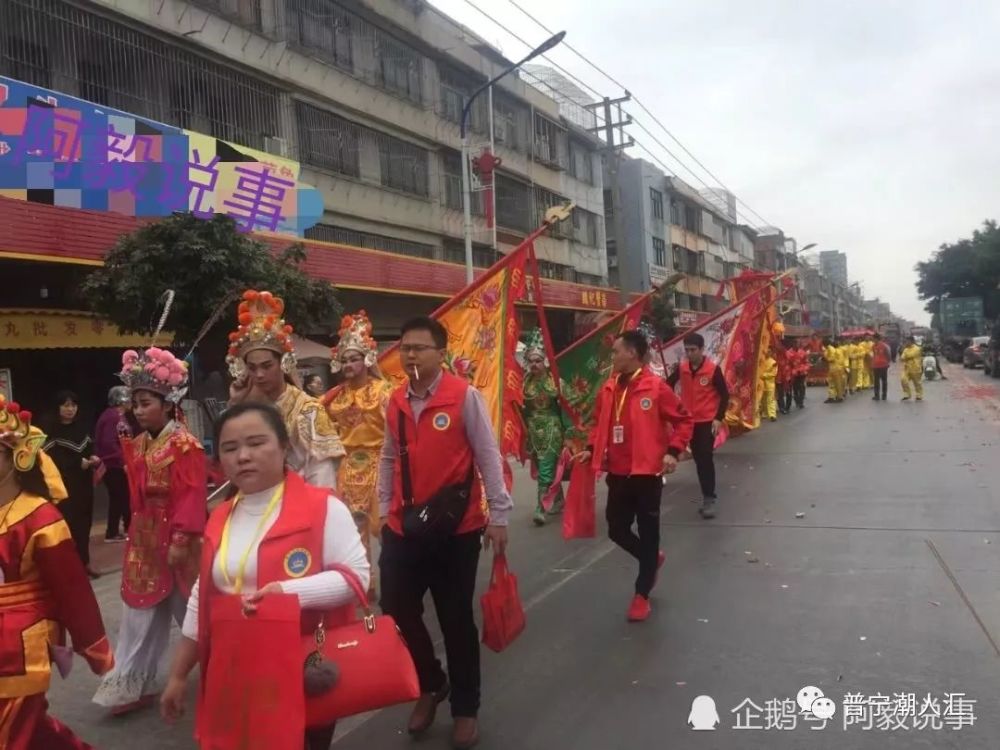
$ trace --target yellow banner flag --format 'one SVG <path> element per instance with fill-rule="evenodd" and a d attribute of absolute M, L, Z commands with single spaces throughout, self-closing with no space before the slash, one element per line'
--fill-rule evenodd
<path fill-rule="evenodd" d="M 450 372 L 464 378 L 482 393 L 503 455 L 520 455 L 523 429 L 517 406 L 523 403 L 522 372 L 514 357 L 521 330 L 515 310 L 515 302 L 523 296 L 525 285 L 525 265 L 531 245 L 526 243 L 497 263 L 482 276 L 431 314 L 447 330 L 448 344 L 445 366 Z M 384 375 L 397 386 L 408 379 L 400 361 L 397 344 L 380 355 L 379 365 Z"/>

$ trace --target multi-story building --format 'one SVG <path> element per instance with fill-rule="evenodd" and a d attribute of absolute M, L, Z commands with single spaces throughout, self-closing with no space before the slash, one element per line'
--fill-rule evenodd
<path fill-rule="evenodd" d="M 847 256 L 844 252 L 837 250 L 828 250 L 819 252 L 820 269 L 827 278 L 845 288 L 849 285 L 849 280 L 847 260 Z"/>
<path fill-rule="evenodd" d="M 805 311 L 802 306 L 807 296 L 806 276 L 804 272 L 804 264 L 800 261 L 797 243 L 794 238 L 786 236 L 779 227 L 763 227 L 758 229 L 754 249 L 755 264 L 756 268 L 776 274 L 788 274 L 795 283 L 795 287 L 787 293 L 780 303 L 781 318 L 786 328 L 787 335 L 794 337 L 808 335 L 810 329 L 805 324 Z M 812 309 L 806 304 L 806 310 Z"/>
<path fill-rule="evenodd" d="M 870 319 L 873 325 L 877 326 L 884 323 L 892 322 L 894 316 L 893 315 L 889 304 L 881 301 L 877 296 L 875 299 L 863 301 L 867 317 Z"/>
<path fill-rule="evenodd" d="M 0 4 L 0 75 L 300 162 L 302 182 L 319 188 L 326 208 L 320 221 L 305 232 L 305 238 L 327 245 L 328 278 L 343 289 L 346 306 L 368 306 L 377 325 L 390 332 L 408 306 L 398 304 L 401 293 L 412 296 L 420 309 L 429 309 L 461 287 L 464 258 L 459 120 L 468 95 L 511 63 L 485 41 L 425 3 L 402 0 L 166 0 L 151 3 L 144 0 L 6 0 Z M 535 244 L 543 276 L 568 286 L 549 285 L 556 303 L 591 310 L 594 296 L 576 285 L 603 286 L 607 276 L 599 141 L 578 124 L 564 117 L 555 98 L 513 74 L 475 101 L 470 120 L 472 144 L 476 150 L 491 143 L 502 162 L 495 179 L 495 230 L 487 225 L 483 191 L 474 195 L 474 263 L 485 267 L 537 226 L 547 207 L 568 199 L 578 204 L 572 219 Z M 408 269 L 390 289 L 374 277 L 340 278 L 336 246 L 389 253 Z M 413 259 L 457 265 L 437 270 Z M 376 256 L 353 256 L 341 269 Z M 448 282 L 431 285 L 415 283 L 430 277 Z"/>
<path fill-rule="evenodd" d="M 721 282 L 752 266 L 754 233 L 750 228 L 738 225 L 728 214 L 728 209 L 722 208 L 676 177 L 668 176 L 656 166 L 642 159 L 622 159 L 618 168 L 620 206 L 614 205 L 614 189 L 606 177 L 605 207 L 608 236 L 609 279 L 627 292 L 644 292 L 678 272 L 685 275 L 676 286 L 674 302 L 680 325 L 689 325 L 706 314 L 722 308 L 727 300 L 718 296 Z M 619 218 L 623 236 L 620 240 L 614 234 L 614 218 Z"/>

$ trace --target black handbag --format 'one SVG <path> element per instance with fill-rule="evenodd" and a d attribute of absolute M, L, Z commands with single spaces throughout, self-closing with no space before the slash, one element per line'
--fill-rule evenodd
<path fill-rule="evenodd" d="M 402 528 L 403 535 L 407 537 L 434 538 L 447 538 L 457 531 L 468 508 L 474 477 L 474 461 L 470 466 L 468 476 L 464 482 L 448 485 L 440 489 L 424 503 L 416 505 L 414 501 L 405 430 L 405 416 L 400 409 L 398 421 L 398 446 L 401 464 L 401 475 L 403 499 Z"/>

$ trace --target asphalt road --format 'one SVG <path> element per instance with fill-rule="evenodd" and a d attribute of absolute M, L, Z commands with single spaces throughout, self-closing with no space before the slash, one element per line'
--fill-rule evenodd
<path fill-rule="evenodd" d="M 823 390 L 810 388 L 807 408 L 725 445 L 718 457 L 722 512 L 713 522 L 696 515 L 697 485 L 692 466 L 686 462 L 665 488 L 662 521 L 667 562 L 653 598 L 653 616 L 641 625 L 624 621 L 635 571 L 631 559 L 604 539 L 563 542 L 557 522 L 539 530 L 530 525 L 533 493 L 527 475 L 518 475 L 518 508 L 513 524 L 510 556 L 527 610 L 528 628 L 519 640 L 500 656 L 484 650 L 484 703 L 481 719 L 483 750 L 602 750 L 618 748 L 991 748 L 1000 746 L 995 697 L 1000 691 L 1000 451 L 1000 391 L 979 373 L 950 369 L 951 380 L 927 384 L 927 402 L 901 404 L 895 370 L 890 376 L 891 402 L 875 403 L 864 393 L 841 405 L 822 405 Z M 166 728 L 151 711 L 115 721 L 88 703 L 96 682 L 79 663 L 72 677 L 49 692 L 53 712 L 99 748 L 194 748 L 190 724 Z M 342 722 L 334 747 L 338 750 L 409 748 L 405 706 Z M 793 706 L 804 686 L 815 686 L 833 700 L 835 715 L 825 724 Z M 696 696 L 713 697 L 719 722 L 715 731 L 692 731 L 687 722 Z M 120 611 L 117 576 L 107 575 L 95 584 L 112 634 Z M 445 709 L 422 748 L 448 747 L 450 723 Z M 697 712 L 697 724 L 714 724 L 711 707 Z"/>

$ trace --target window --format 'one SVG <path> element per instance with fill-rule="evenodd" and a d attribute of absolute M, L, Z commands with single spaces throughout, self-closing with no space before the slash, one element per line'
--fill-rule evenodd
<path fill-rule="evenodd" d="M 698 221 L 698 210 L 693 206 L 685 204 L 683 216 L 684 217 L 683 224 L 684 228 L 692 232 L 697 232 L 699 224 Z"/>
<path fill-rule="evenodd" d="M 683 213 L 681 204 L 676 200 L 672 198 L 670 202 L 670 223 L 677 226 L 682 226 L 682 213 Z"/>
<path fill-rule="evenodd" d="M 377 62 L 377 80 L 382 87 L 391 92 L 416 102 L 422 101 L 422 56 L 407 45 L 379 29 L 375 29 L 374 51 Z"/>
<path fill-rule="evenodd" d="M 686 249 L 678 245 L 672 245 L 672 251 L 673 267 L 678 270 L 683 271 L 686 267 Z"/>
<path fill-rule="evenodd" d="M 261 0 L 194 0 L 194 4 L 204 7 L 225 18 L 255 30 L 261 30 Z"/>
<path fill-rule="evenodd" d="M 531 230 L 532 214 L 532 201 L 530 188 L 526 184 L 497 173 L 495 177 L 496 207 L 496 219 L 498 226 L 526 233 Z"/>
<path fill-rule="evenodd" d="M 601 286 L 604 281 L 603 277 L 597 275 L 589 274 L 577 271 L 575 273 L 575 279 L 576 283 L 589 285 L 592 286 Z"/>
<path fill-rule="evenodd" d="M 523 105 L 516 100 L 509 98 L 499 91 L 494 91 L 494 141 L 499 146 L 503 146 L 524 153 L 527 149 L 530 111 Z"/>
<path fill-rule="evenodd" d="M 433 258 L 435 249 L 433 245 L 419 243 L 381 235 L 357 231 L 341 227 L 325 224 L 319 224 L 305 230 L 306 239 L 335 243 L 417 257 Z"/>
<path fill-rule="evenodd" d="M 663 196 L 661 192 L 653 188 L 650 188 L 650 197 L 652 208 L 652 214 L 655 219 L 663 220 L 664 216 Z"/>
<path fill-rule="evenodd" d="M 688 310 L 690 309 L 690 299 L 688 295 L 680 292 L 675 292 L 675 308 L 679 309 Z"/>
<path fill-rule="evenodd" d="M 614 209 L 613 190 L 609 189 L 603 189 L 603 201 L 605 214 L 605 218 L 610 221 L 614 216 Z"/>
<path fill-rule="evenodd" d="M 0 37 L 0 70 L 3 74 L 28 83 L 45 88 L 50 88 L 51 78 L 49 60 L 44 37 L 35 30 L 25 30 L 18 35 L 16 9 L 11 7 L 10 12 L 0 12 L 0 28 L 8 28 L 6 37 Z"/>
<path fill-rule="evenodd" d="M 296 102 L 299 139 L 299 154 L 302 162 L 356 178 L 360 176 L 360 144 L 362 127 L 334 114 L 301 102 Z"/>
<path fill-rule="evenodd" d="M 575 279 L 575 271 L 572 267 L 540 259 L 536 262 L 538 262 L 539 275 L 544 278 L 569 281 Z"/>
<path fill-rule="evenodd" d="M 564 154 L 565 144 L 565 133 L 553 122 L 536 113 L 535 118 L 535 148 L 534 153 L 536 160 L 558 168 L 564 167 L 566 159 Z"/>
<path fill-rule="evenodd" d="M 429 195 L 428 177 L 429 163 L 429 151 L 411 143 L 383 133 L 373 131 L 378 148 L 380 169 L 380 179 L 382 186 L 425 197 Z"/>
<path fill-rule="evenodd" d="M 286 32 L 292 46 L 307 50 L 326 62 L 350 71 L 353 69 L 352 34 L 356 27 L 361 25 L 360 20 L 329 0 L 285 0 Z"/>
<path fill-rule="evenodd" d="M 569 172 L 571 176 L 588 184 L 594 184 L 593 160 L 591 152 L 586 145 L 578 141 L 570 139 L 569 144 Z"/>
<path fill-rule="evenodd" d="M 664 240 L 654 237 L 652 241 L 654 257 L 654 263 L 659 266 L 667 267 L 666 246 Z"/>
<path fill-rule="evenodd" d="M 445 151 L 442 155 L 443 193 L 443 201 L 446 208 L 458 211 L 464 211 L 463 203 L 461 167 L 461 154 L 453 151 Z M 480 216 L 484 215 L 484 209 L 486 195 L 484 191 L 472 191 L 471 196 L 471 211 L 473 215 Z"/>
<path fill-rule="evenodd" d="M 441 92 L 441 117 L 460 126 L 463 110 L 468 98 L 479 85 L 479 82 L 466 75 L 447 67 L 439 66 L 439 73 Z M 488 132 L 487 124 L 487 110 L 488 98 L 484 96 L 476 100 L 470 110 L 467 126 L 472 130 L 484 133 Z"/>
<path fill-rule="evenodd" d="M 579 243 L 592 247 L 597 247 L 598 223 L 598 216 L 591 212 L 576 207 L 572 212 L 571 217 L 573 229 L 573 240 Z"/>
<path fill-rule="evenodd" d="M 538 226 L 542 224 L 545 218 L 545 214 L 549 208 L 565 203 L 565 199 L 557 194 L 548 191 L 536 186 L 534 190 L 535 200 L 535 225 Z M 567 238 L 569 236 L 569 229 L 565 226 L 567 222 L 559 222 L 552 225 L 549 230 L 549 235 L 555 238 Z"/>

